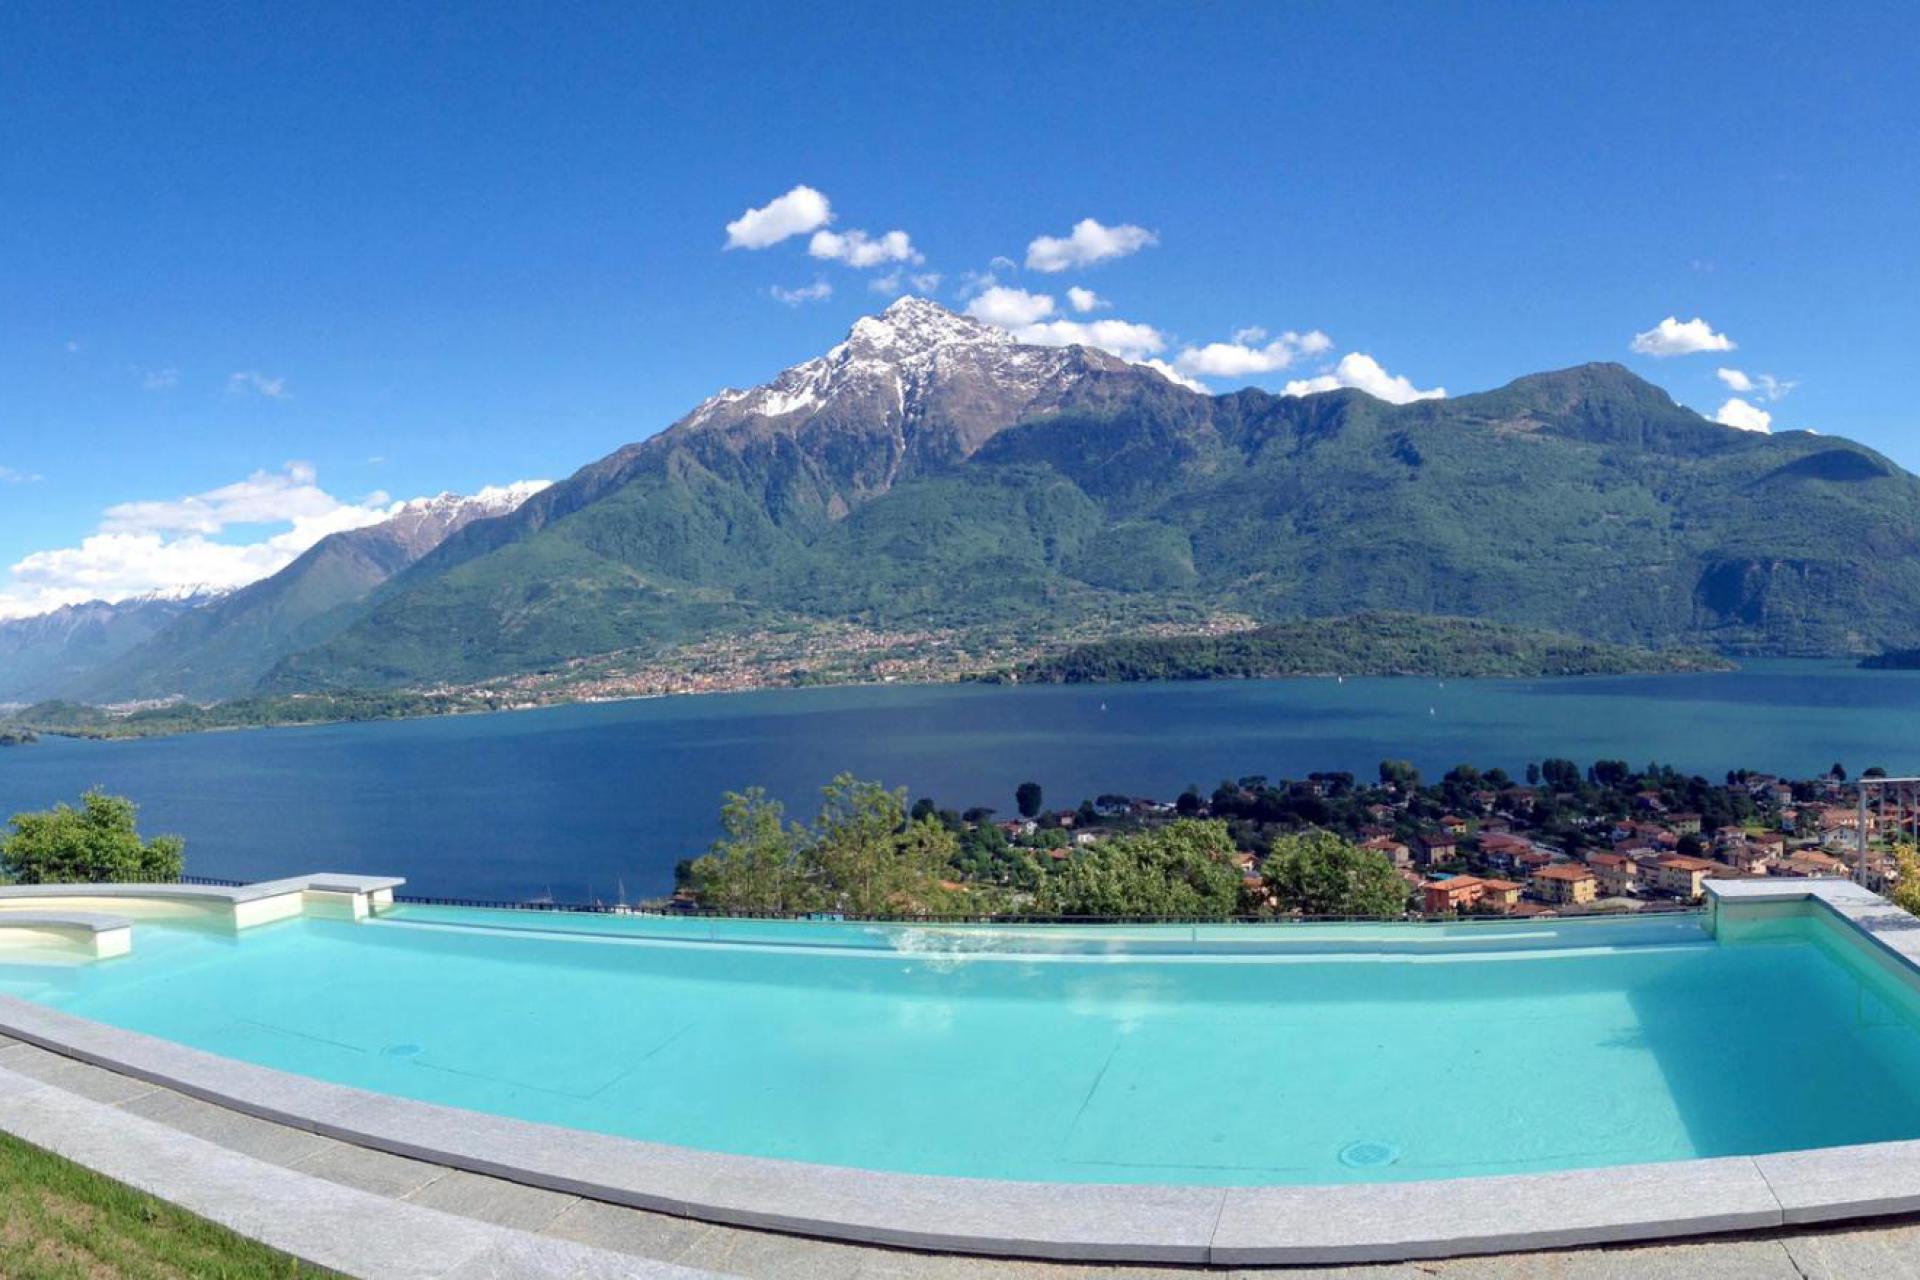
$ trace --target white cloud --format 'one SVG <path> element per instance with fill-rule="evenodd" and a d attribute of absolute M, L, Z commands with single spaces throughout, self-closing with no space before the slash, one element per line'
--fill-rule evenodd
<path fill-rule="evenodd" d="M 1742 430 L 1764 433 L 1770 432 L 1772 415 L 1749 402 L 1738 398 L 1730 398 L 1720 408 L 1713 418 L 1717 423 Z"/>
<path fill-rule="evenodd" d="M 1020 341 L 1034 345 L 1049 346 L 1082 345 L 1097 348 L 1136 363 L 1165 349 L 1166 339 L 1157 329 L 1145 324 L 1113 319 L 1081 321 L 1055 317 L 1058 310 L 1056 300 L 1050 295 L 992 283 L 992 277 L 984 277 L 984 286 L 967 304 L 966 315 L 1009 331 Z"/>
<path fill-rule="evenodd" d="M 985 323 L 1012 330 L 1017 330 L 1033 324 L 1054 313 L 1056 308 L 1055 300 L 1050 295 L 1033 293 L 1014 287 L 994 284 L 987 287 L 970 301 L 965 313 Z"/>
<path fill-rule="evenodd" d="M 876 238 L 862 230 L 854 229 L 843 233 L 821 230 L 814 232 L 807 250 L 815 258 L 842 262 L 856 268 L 867 268 L 893 262 L 922 263 L 925 257 L 914 249 L 907 233 L 901 230 L 889 231 Z"/>
<path fill-rule="evenodd" d="M 833 216 L 827 196 L 807 185 L 798 185 L 761 208 L 749 208 L 737 219 L 726 224 L 727 241 L 724 248 L 761 249 L 827 225 Z"/>
<path fill-rule="evenodd" d="M 1114 319 L 1105 319 L 1088 322 L 1057 319 L 1014 328 L 1013 334 L 1023 342 L 1045 346 L 1083 345 L 1103 350 L 1126 360 L 1138 362 L 1165 349 L 1165 337 L 1150 325 Z"/>
<path fill-rule="evenodd" d="M 1084 313 L 1110 306 L 1109 302 L 1092 290 L 1075 286 L 1067 289 L 1067 297 L 1074 311 Z"/>
<path fill-rule="evenodd" d="M 157 392 L 172 389 L 178 385 L 178 370 L 172 367 L 165 367 L 146 371 L 141 376 L 141 385 L 144 390 Z"/>
<path fill-rule="evenodd" d="M 1670 314 L 1653 329 L 1635 335 L 1629 347 L 1636 353 L 1662 358 L 1711 351 L 1727 351 L 1735 349 L 1736 345 L 1729 337 L 1713 330 L 1709 323 L 1698 317 L 1683 323 Z"/>
<path fill-rule="evenodd" d="M 943 278 L 938 271 L 909 274 L 899 267 L 885 274 L 874 277 L 869 281 L 869 290 L 884 295 L 897 295 L 905 291 L 903 286 L 910 286 L 913 292 L 923 295 L 930 295 L 937 290 Z"/>
<path fill-rule="evenodd" d="M 1785 398 L 1797 385 L 1796 381 L 1779 379 L 1769 374 L 1749 375 L 1741 370 L 1723 367 L 1716 370 L 1716 376 L 1732 391 L 1743 394 L 1760 393 L 1769 401 L 1777 401 Z"/>
<path fill-rule="evenodd" d="M 234 396 L 256 394 L 269 399 L 291 399 L 284 377 L 270 377 L 257 371 L 239 371 L 229 375 L 226 386 L 228 394 Z"/>
<path fill-rule="evenodd" d="M 1040 236 L 1031 241 L 1027 249 L 1026 266 L 1030 269 L 1047 273 L 1054 273 L 1133 253 L 1157 243 L 1156 233 L 1130 223 L 1107 227 L 1090 217 L 1077 222 L 1067 237 Z"/>
<path fill-rule="evenodd" d="M 1425 390 L 1418 389 L 1404 376 L 1391 375 L 1375 360 L 1365 353 L 1353 352 L 1342 357 L 1332 372 L 1307 379 L 1291 381 L 1285 385 L 1284 395 L 1301 396 L 1344 388 L 1353 388 L 1394 404 L 1403 404 L 1418 400 L 1444 398 L 1447 394 L 1443 386 Z"/>
<path fill-rule="evenodd" d="M 1182 373 L 1165 361 L 1157 358 L 1148 358 L 1134 363 L 1154 370 L 1173 382 L 1192 391 L 1210 395 L 1209 389 L 1205 385 Z"/>
<path fill-rule="evenodd" d="M 1183 350 L 1175 361 L 1179 368 L 1192 375 L 1233 378 L 1269 373 L 1290 367 L 1298 357 L 1323 354 L 1332 348 L 1331 338 L 1317 329 L 1301 334 L 1290 330 L 1267 342 L 1267 330 L 1255 327 L 1236 331 L 1233 342 L 1216 342 Z"/>
<path fill-rule="evenodd" d="M 793 289 L 787 289 L 777 285 L 770 287 L 770 293 L 773 298 L 790 306 L 797 306 L 808 302 L 824 300 L 832 296 L 832 286 L 824 280 L 816 280 L 813 284 Z"/>
<path fill-rule="evenodd" d="M 0 587 L 0 618 L 26 616 L 93 599 L 115 601 L 150 592 L 199 587 L 218 591 L 240 587 L 278 571 L 327 534 L 381 522 L 404 507 L 378 492 L 356 501 L 342 501 L 319 488 L 313 467 L 295 461 L 276 472 L 259 471 L 236 483 L 177 499 L 121 503 L 105 512 L 96 531 L 72 546 L 31 553 L 10 567 L 11 583 Z M 224 541 L 217 536 L 233 528 L 258 534 L 250 540 Z M 540 482 L 522 482 L 511 489 L 532 491 Z"/>
<path fill-rule="evenodd" d="M 8 466 L 0 465 L 0 483 L 9 484 L 18 484 L 38 482 L 43 478 L 37 473 L 25 472 Z"/>

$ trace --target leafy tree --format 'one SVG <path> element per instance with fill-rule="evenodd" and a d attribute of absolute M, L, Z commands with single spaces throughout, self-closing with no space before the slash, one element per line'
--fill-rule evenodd
<path fill-rule="evenodd" d="M 182 873 L 184 840 L 177 836 L 159 836 L 143 842 L 136 825 L 137 808 L 131 800 L 94 788 L 84 792 L 79 809 L 63 803 L 48 811 L 18 813 L 11 820 L 11 832 L 0 839 L 0 870 L 17 883 L 84 883 L 135 880 L 173 880 Z"/>
<path fill-rule="evenodd" d="M 1408 792 L 1418 789 L 1420 782 L 1419 772 L 1410 762 L 1402 760 L 1382 760 L 1379 765 L 1379 778 L 1382 785 L 1393 787 L 1403 792 Z"/>
<path fill-rule="evenodd" d="M 842 774 L 822 789 L 823 805 L 813 833 L 811 859 L 835 909 L 857 914 L 876 914 L 923 909 L 937 891 L 939 880 L 958 847 L 952 834 L 931 819 L 907 824 L 905 788 L 890 792 L 880 785 Z"/>
<path fill-rule="evenodd" d="M 742 793 L 726 793 L 721 814 L 722 838 L 689 866 L 687 881 L 702 906 L 733 913 L 783 913 L 813 910 L 819 898 L 818 889 L 810 877 L 808 833 L 801 826 L 785 824 L 783 807 L 758 787 Z"/>
<path fill-rule="evenodd" d="M 1070 916 L 1227 918 L 1237 909 L 1240 877 L 1231 859 L 1235 850 L 1225 822 L 1181 819 L 1157 828 L 1114 838 L 1089 847 L 1043 884 L 1037 899 L 1041 912 Z"/>
<path fill-rule="evenodd" d="M 1557 791 L 1575 791 L 1579 787 L 1581 776 L 1578 766 L 1573 760 L 1562 758 L 1549 758 L 1541 763 L 1541 774 L 1547 784 Z"/>
<path fill-rule="evenodd" d="M 1190 784 L 1177 798 L 1175 808 L 1177 813 L 1183 817 L 1192 817 L 1200 813 L 1205 804 L 1197 784 Z"/>
<path fill-rule="evenodd" d="M 811 829 L 783 822 L 783 808 L 758 789 L 727 795 L 721 817 L 724 837 L 689 867 L 689 881 L 701 905 L 734 912 L 798 912 L 824 909 L 859 914 L 911 914 L 947 907 L 949 894 L 942 883 L 961 851 L 955 835 L 933 814 L 908 820 L 905 789 L 895 791 L 842 774 L 823 789 L 822 811 Z"/>
<path fill-rule="evenodd" d="M 1041 811 L 1043 803 L 1043 790 L 1039 783 L 1031 781 L 1020 783 L 1016 790 L 1016 803 L 1018 811 L 1023 818 L 1031 819 L 1037 817 Z"/>
<path fill-rule="evenodd" d="M 1309 916 L 1353 916 L 1391 918 L 1405 913 L 1409 891 L 1387 857 L 1325 830 L 1310 830 L 1277 838 L 1262 869 L 1264 876 L 1282 906 Z"/>
<path fill-rule="evenodd" d="M 912 821 L 919 821 L 939 816 L 935 801 L 930 797 L 921 797 L 914 804 L 909 816 Z"/>
<path fill-rule="evenodd" d="M 1890 897 L 1895 904 L 1911 914 L 1920 915 L 1920 857 L 1913 844 L 1901 843 L 1894 846 L 1893 855 L 1897 871 L 1897 879 L 1891 890 Z"/>
<path fill-rule="evenodd" d="M 1541 767 L 1536 763 L 1529 762 L 1526 767 L 1525 774 L 1528 786 L 1537 786 L 1541 779 Z"/>
<path fill-rule="evenodd" d="M 1839 762 L 1835 762 L 1830 768 L 1829 773 L 1829 777 L 1833 780 L 1839 782 L 1843 782 L 1847 780 L 1847 772 L 1843 764 Z"/>
<path fill-rule="evenodd" d="M 1631 776 L 1630 766 L 1623 760 L 1595 760 L 1589 771 L 1589 779 L 1594 785 L 1609 789 L 1619 789 Z"/>

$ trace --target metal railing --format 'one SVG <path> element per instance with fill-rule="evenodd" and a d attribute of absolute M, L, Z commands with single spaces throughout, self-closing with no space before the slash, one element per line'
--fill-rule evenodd
<path fill-rule="evenodd" d="M 1161 915 L 1064 915 L 1033 913 L 929 913 L 747 912 L 673 906 L 537 901 L 515 901 L 395 894 L 395 904 L 509 911 L 634 916 L 647 918 L 787 922 L 914 925 L 1012 925 L 1025 926 L 1164 925 L 1168 926 L 1225 925 L 1262 926 L 1341 923 L 1360 924 L 1393 923 L 1495 925 L 1529 918 L 1495 913 L 1452 914 L 1411 912 L 1388 917 L 1357 915 L 1277 915 L 1181 916 Z M 1552 920 L 1622 919 L 1651 915 L 1700 914 L 1705 908 L 1691 903 L 1648 902 L 1633 912 L 1558 910 Z"/>

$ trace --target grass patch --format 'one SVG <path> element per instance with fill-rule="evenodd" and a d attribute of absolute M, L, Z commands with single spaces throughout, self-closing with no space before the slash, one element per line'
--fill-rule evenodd
<path fill-rule="evenodd" d="M 157 1198 L 138 1191 L 5 1134 L 0 1134 L 0 1275 L 12 1280 L 204 1280 L 250 1280 L 257 1277 L 321 1277 L 333 1274 L 305 1264 Z"/>

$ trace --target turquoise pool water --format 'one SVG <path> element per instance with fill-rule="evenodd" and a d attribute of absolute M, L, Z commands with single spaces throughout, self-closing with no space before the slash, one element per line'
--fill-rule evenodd
<path fill-rule="evenodd" d="M 1214 1184 L 1312 1184 L 1533 1171 L 1920 1137 L 1920 1014 L 1913 991 L 1814 917 L 1792 916 L 1717 943 L 1698 919 L 1260 929 L 968 930 L 960 934 L 854 925 L 749 924 L 411 908 L 368 923 L 299 919 L 234 935 L 142 922 L 132 957 L 76 968 L 0 962 L 0 991 L 250 1062 L 436 1103 L 692 1147 L 890 1170 L 1017 1179 Z"/>

